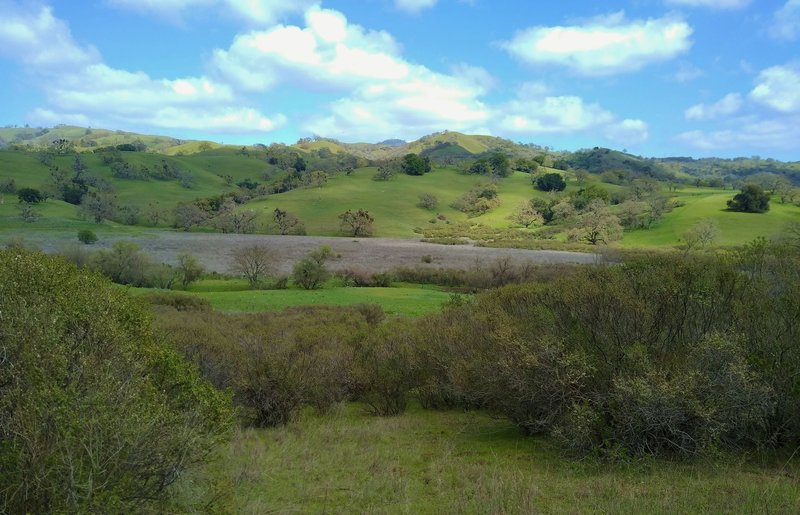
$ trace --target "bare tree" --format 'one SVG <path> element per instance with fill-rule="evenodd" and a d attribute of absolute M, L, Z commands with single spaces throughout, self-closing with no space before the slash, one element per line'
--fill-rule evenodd
<path fill-rule="evenodd" d="M 374 218 L 365 209 L 360 209 L 355 212 L 348 210 L 338 216 L 341 221 L 341 227 L 342 231 L 347 233 L 354 237 L 364 237 L 371 236 L 373 232 L 373 228 Z"/>
<path fill-rule="evenodd" d="M 270 250 L 265 245 L 252 245 L 234 250 L 232 254 L 233 261 L 231 268 L 233 272 L 243 275 L 248 281 L 251 289 L 257 289 L 260 279 L 270 274 L 274 268 L 274 258 Z"/>

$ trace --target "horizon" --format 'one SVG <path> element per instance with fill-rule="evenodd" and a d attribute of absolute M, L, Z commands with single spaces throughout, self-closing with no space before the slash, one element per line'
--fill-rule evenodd
<path fill-rule="evenodd" d="M 613 148 L 648 157 L 730 158 L 757 156 L 791 162 L 800 160 L 800 0 L 623 0 L 601 6 L 585 0 L 567 0 L 556 5 L 531 6 L 521 0 L 494 3 L 483 0 L 252 0 L 97 0 L 87 4 L 57 0 L 0 0 L 0 71 L 8 79 L 0 85 L 1 125 L 75 125 L 237 145 L 269 142 L 292 143 L 315 134 L 347 143 L 379 142 L 391 139 L 410 141 L 441 131 L 493 136 L 568 151 L 598 147 Z"/>

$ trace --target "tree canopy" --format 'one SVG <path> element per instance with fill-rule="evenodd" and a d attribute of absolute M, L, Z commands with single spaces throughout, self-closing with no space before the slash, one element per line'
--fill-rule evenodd
<path fill-rule="evenodd" d="M 769 210 L 769 203 L 770 197 L 761 186 L 754 184 L 748 184 L 743 187 L 740 193 L 736 194 L 733 199 L 727 202 L 728 208 L 732 211 L 756 213 L 763 213 Z"/>

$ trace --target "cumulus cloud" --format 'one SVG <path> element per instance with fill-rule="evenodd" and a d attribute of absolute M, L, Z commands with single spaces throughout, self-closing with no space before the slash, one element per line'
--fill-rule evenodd
<path fill-rule="evenodd" d="M 110 67 L 103 62 L 99 52 L 91 48 L 83 48 L 74 41 L 66 24 L 55 17 L 49 6 L 32 9 L 8 9 L 0 23 L 0 49 L 9 57 L 20 61 L 45 93 L 48 105 L 32 112 L 33 121 L 54 122 L 74 121 L 82 124 L 123 126 L 140 125 L 162 128 L 200 129 L 212 132 L 270 131 L 286 120 L 281 114 L 270 119 L 251 108 L 241 107 L 231 88 L 205 77 L 190 77 L 175 79 L 154 79 L 142 72 L 131 72 Z"/>
<path fill-rule="evenodd" d="M 152 13 L 171 20 L 179 20 L 187 11 L 202 8 L 215 8 L 221 11 L 228 12 L 250 23 L 261 25 L 269 24 L 287 14 L 298 13 L 315 4 L 317 0 L 107 0 L 111 5 L 135 11 Z"/>
<path fill-rule="evenodd" d="M 743 106 L 742 97 L 737 93 L 732 93 L 727 95 L 715 103 L 709 105 L 700 103 L 689 108 L 684 112 L 686 120 L 695 120 L 700 121 L 709 120 L 723 116 L 734 114 Z"/>
<path fill-rule="evenodd" d="M 623 11 L 592 19 L 581 25 L 547 27 L 539 26 L 517 33 L 513 39 L 502 44 L 507 51 L 526 62 L 534 64 L 553 64 L 567 67 L 580 74 L 594 76 L 636 71 L 651 63 L 671 59 L 689 50 L 692 44 L 690 37 L 694 30 L 682 19 L 672 16 L 642 20 L 627 20 Z"/>
<path fill-rule="evenodd" d="M 556 96 L 548 94 L 549 88 L 540 83 L 530 83 L 522 86 L 519 90 L 516 98 L 498 109 L 495 115 L 499 120 L 497 127 L 498 132 L 524 134 L 531 136 L 597 132 L 613 142 L 631 145 L 643 142 L 648 138 L 647 125 L 641 120 L 618 120 L 616 116 L 596 103 L 588 103 L 578 96 Z"/>
<path fill-rule="evenodd" d="M 395 4 L 398 9 L 413 13 L 421 12 L 421 10 L 435 6 L 438 0 L 395 0 Z"/>
<path fill-rule="evenodd" d="M 750 4 L 752 0 L 665 0 L 668 5 L 695 7 L 702 7 L 716 9 L 740 9 Z"/>
<path fill-rule="evenodd" d="M 313 7 L 305 13 L 306 27 L 279 25 L 268 30 L 250 32 L 237 36 L 228 51 L 219 49 L 214 52 L 212 63 L 223 76 L 243 89 L 253 91 L 265 91 L 280 82 L 291 82 L 314 88 L 349 88 L 357 86 L 366 80 L 390 81 L 404 79 L 411 74 L 411 66 L 398 56 L 400 47 L 388 33 L 381 31 L 369 31 L 357 25 L 349 24 L 345 16 L 337 11 Z"/>
<path fill-rule="evenodd" d="M 785 5 L 774 14 L 773 20 L 773 24 L 771 28 L 770 34 L 777 39 L 781 39 L 789 41 L 793 41 L 800 37 L 800 0 L 788 0 Z"/>
<path fill-rule="evenodd" d="M 303 128 L 308 131 L 323 134 L 335 134 L 339 137 L 373 140 L 394 137 L 416 137 L 424 133 L 445 129 L 470 130 L 485 122 L 490 114 L 480 98 L 495 81 L 486 70 L 464 64 L 457 65 L 451 74 L 435 72 L 424 66 L 409 62 L 401 56 L 399 46 L 391 35 L 382 31 L 372 31 L 352 23 L 340 12 L 314 6 L 305 13 L 305 27 L 281 25 L 262 31 L 251 31 L 236 38 L 229 49 L 214 51 L 212 63 L 220 77 L 246 91 L 264 92 L 282 85 L 290 85 L 308 90 L 321 90 L 345 95 L 327 106 L 327 113 L 306 121 Z"/>
<path fill-rule="evenodd" d="M 783 66 L 775 66 L 763 70 L 756 79 L 756 85 L 750 93 L 750 98 L 754 101 L 780 112 L 788 113 L 795 112 L 800 112 L 800 64 L 795 63 Z"/>

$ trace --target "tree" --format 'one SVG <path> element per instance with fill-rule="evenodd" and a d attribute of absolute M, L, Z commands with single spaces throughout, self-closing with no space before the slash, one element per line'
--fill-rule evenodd
<path fill-rule="evenodd" d="M 78 231 L 77 236 L 78 240 L 83 243 L 87 245 L 93 244 L 97 242 L 98 238 L 94 232 L 88 229 L 85 229 Z"/>
<path fill-rule="evenodd" d="M 194 203 L 180 203 L 173 209 L 173 226 L 177 228 L 181 228 L 185 231 L 189 231 L 193 226 L 202 224 L 206 220 L 208 216 L 206 212 Z"/>
<path fill-rule="evenodd" d="M 544 217 L 530 202 L 526 202 L 521 204 L 510 217 L 512 221 L 528 229 L 531 225 L 544 223 Z"/>
<path fill-rule="evenodd" d="M 401 163 L 401 170 L 408 175 L 416 176 L 420 176 L 431 171 L 431 163 L 429 157 L 422 157 L 416 154 L 410 153 L 404 156 Z"/>
<path fill-rule="evenodd" d="M 704 219 L 691 226 L 683 235 L 685 254 L 693 250 L 704 248 L 712 244 L 719 237 L 719 227 L 715 220 L 709 219 Z"/>
<path fill-rule="evenodd" d="M 387 181 L 392 179 L 395 175 L 399 167 L 398 161 L 394 160 L 382 162 L 378 164 L 377 171 L 374 177 L 374 180 L 379 181 Z"/>
<path fill-rule="evenodd" d="M 29 223 L 36 222 L 41 216 L 39 212 L 34 208 L 32 204 L 28 203 L 20 203 L 20 218 L 24 221 Z"/>
<path fill-rule="evenodd" d="M 17 191 L 19 201 L 24 203 L 31 204 L 36 204 L 41 202 L 45 200 L 45 197 L 39 190 L 31 188 L 22 188 Z"/>
<path fill-rule="evenodd" d="M 354 237 L 367 237 L 372 235 L 374 219 L 365 209 L 360 209 L 355 212 L 349 210 L 339 215 L 341 230 L 349 234 Z"/>
<path fill-rule="evenodd" d="M 538 162 L 532 159 L 518 158 L 514 164 L 514 170 L 525 173 L 533 174 L 537 172 L 539 167 L 540 166 Z"/>
<path fill-rule="evenodd" d="M 80 207 L 81 213 L 88 218 L 92 218 L 98 224 L 104 220 L 112 218 L 116 210 L 116 205 L 115 200 L 112 196 L 108 195 L 94 193 L 90 193 L 83 196 Z"/>
<path fill-rule="evenodd" d="M 312 290 L 320 288 L 330 277 L 330 273 L 326 268 L 325 264 L 332 254 L 332 249 L 327 246 L 321 246 L 320 248 L 312 252 L 304 259 L 296 263 L 293 268 L 293 281 L 299 286 L 307 290 Z"/>
<path fill-rule="evenodd" d="M 309 183 L 319 188 L 326 184 L 329 177 L 327 173 L 323 171 L 313 171 L 309 176 Z"/>
<path fill-rule="evenodd" d="M 280 235 L 288 235 L 290 234 L 301 235 L 305 234 L 305 229 L 301 220 L 294 215 L 286 211 L 276 208 L 273 212 L 272 220 Z"/>
<path fill-rule="evenodd" d="M 736 194 L 733 199 L 729 200 L 727 203 L 729 210 L 740 212 L 763 213 L 769 210 L 769 196 L 762 187 L 754 184 L 747 184 L 742 188 L 740 193 Z"/>
<path fill-rule="evenodd" d="M 261 279 L 271 273 L 273 268 L 274 259 L 271 252 L 266 246 L 260 245 L 252 245 L 235 249 L 232 254 L 233 260 L 231 267 L 232 271 L 245 277 L 248 281 L 251 289 L 256 289 Z"/>
<path fill-rule="evenodd" d="M 204 271 L 204 267 L 194 255 L 186 252 L 178 253 L 178 268 L 180 272 L 180 276 L 181 286 L 185 289 L 193 282 L 199 279 L 202 275 Z"/>
<path fill-rule="evenodd" d="M 622 228 L 618 217 L 611 212 L 606 204 L 599 200 L 593 200 L 588 207 L 585 214 L 579 219 L 575 228 L 571 230 L 568 234 L 569 239 L 574 241 L 578 240 L 582 240 L 592 245 L 596 245 L 600 243 L 607 244 L 620 239 L 622 236 Z"/>
<path fill-rule="evenodd" d="M 208 460 L 214 448 L 226 438 L 233 418 L 230 398 L 200 378 L 196 369 L 163 343 L 151 327 L 146 307 L 99 275 L 80 270 L 62 258 L 17 249 L 0 252 L 0 340 L 3 346 L 0 380 L 0 513 L 127 513 L 163 511 L 162 500 L 169 487 L 193 465 Z"/>
<path fill-rule="evenodd" d="M 504 153 L 500 152 L 495 152 L 489 159 L 489 164 L 491 168 L 493 177 L 508 177 L 512 173 L 510 161 Z"/>
<path fill-rule="evenodd" d="M 536 180 L 536 188 L 542 191 L 563 191 L 567 185 L 562 175 L 558 173 L 548 173 L 543 175 Z"/>
<path fill-rule="evenodd" d="M 576 170 L 575 175 L 576 181 L 579 186 L 584 186 L 586 182 L 587 182 L 590 175 L 587 171 L 583 170 Z"/>

